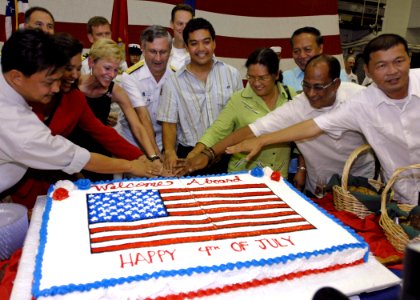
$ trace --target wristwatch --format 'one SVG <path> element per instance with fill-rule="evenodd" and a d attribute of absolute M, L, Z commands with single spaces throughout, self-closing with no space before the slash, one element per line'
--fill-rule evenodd
<path fill-rule="evenodd" d="M 155 154 L 153 155 L 149 157 L 148 156 L 148 160 L 152 162 L 156 160 L 160 160 L 160 157 L 157 155 Z"/>

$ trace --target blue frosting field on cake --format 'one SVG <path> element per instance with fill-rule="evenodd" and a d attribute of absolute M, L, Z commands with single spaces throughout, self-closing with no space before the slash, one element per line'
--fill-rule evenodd
<path fill-rule="evenodd" d="M 168 214 L 158 191 L 148 189 L 146 190 L 126 190 L 101 193 L 91 193 L 87 194 L 88 212 L 90 224 L 105 222 L 113 222 L 118 221 L 122 222 L 137 221 L 147 219 L 151 219 L 168 216 Z M 143 201 L 137 201 L 141 199 Z"/>

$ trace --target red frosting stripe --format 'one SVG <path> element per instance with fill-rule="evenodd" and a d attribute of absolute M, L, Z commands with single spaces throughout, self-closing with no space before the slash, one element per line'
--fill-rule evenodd
<path fill-rule="evenodd" d="M 191 292 L 187 293 L 173 294 L 165 296 L 154 298 L 146 298 L 149 300 L 169 300 L 190 299 L 209 296 L 218 294 L 231 292 L 237 290 L 253 288 L 275 283 L 287 280 L 291 280 L 305 276 L 309 275 L 313 275 L 320 274 L 337 270 L 357 265 L 364 263 L 363 258 L 354 262 L 347 264 L 339 264 L 332 266 L 320 269 L 316 269 L 308 270 L 287 274 L 280 276 L 271 278 L 267 278 L 260 280 L 255 279 L 251 281 L 243 282 L 216 288 L 206 289 Z"/>
<path fill-rule="evenodd" d="M 201 220 L 177 220 L 149 223 L 138 225 L 125 225 L 96 228 L 91 228 L 90 231 L 91 234 L 102 232 L 118 231 L 125 230 L 133 230 L 149 228 L 153 228 L 159 226 L 167 226 L 183 224 L 183 225 L 208 224 L 215 222 L 221 222 L 232 219 L 228 216 L 223 217 L 216 217 L 208 218 Z M 283 216 L 294 215 L 293 211 L 286 211 L 282 212 L 277 212 L 254 215 L 252 217 L 253 219 L 266 218 L 273 218 Z M 250 217 L 246 215 L 239 215 L 234 218 L 237 219 L 249 219 Z M 177 215 L 172 213 L 172 216 Z"/>
<path fill-rule="evenodd" d="M 316 229 L 314 226 L 309 224 L 309 225 L 292 226 L 285 228 L 279 228 L 262 230 L 258 231 L 242 232 L 238 232 L 221 234 L 217 234 L 205 236 L 185 237 L 162 239 L 151 242 L 152 241 L 138 242 L 128 243 L 120 245 L 91 248 L 91 253 L 99 253 L 107 251 L 116 251 L 134 248 L 146 247 L 150 247 L 153 242 L 153 247 L 159 246 L 175 244 L 182 243 L 202 242 L 214 240 L 227 239 L 231 239 L 239 237 L 250 236 L 257 236 L 269 234 L 274 234 L 292 232 L 304 230 Z"/>
<path fill-rule="evenodd" d="M 257 226 L 268 225 L 273 225 L 277 224 L 286 223 L 301 222 L 306 220 L 302 218 L 295 218 L 293 219 L 286 219 L 281 221 L 277 220 L 260 222 L 252 222 L 254 223 L 247 222 L 232 224 L 213 224 L 209 226 L 203 227 L 184 229 L 186 228 L 173 229 L 169 229 L 165 230 L 164 234 L 170 234 L 183 233 L 187 231 L 190 232 L 203 232 L 216 229 L 225 229 L 241 227 Z M 140 234 L 131 234 L 108 236 L 95 238 L 91 238 L 91 242 L 97 243 L 102 242 L 124 239 L 135 238 L 140 238 L 151 237 L 156 236 L 155 232 L 148 232 Z"/>

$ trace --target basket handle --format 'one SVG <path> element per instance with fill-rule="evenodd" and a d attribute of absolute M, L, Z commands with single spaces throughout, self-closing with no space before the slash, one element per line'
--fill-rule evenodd
<path fill-rule="evenodd" d="M 348 192 L 348 183 L 349 173 L 354 161 L 355 161 L 360 154 L 371 149 L 370 145 L 368 144 L 363 144 L 355 149 L 350 155 L 345 164 L 343 169 L 343 173 L 341 181 L 341 185 L 343 189 L 344 192 Z"/>
<path fill-rule="evenodd" d="M 381 195 L 381 214 L 382 214 L 388 217 L 387 209 L 386 205 L 387 197 L 388 190 L 389 191 L 401 172 L 412 169 L 420 169 L 420 164 L 414 164 L 412 165 L 407 166 L 403 167 L 400 167 L 396 169 L 387 183 Z"/>

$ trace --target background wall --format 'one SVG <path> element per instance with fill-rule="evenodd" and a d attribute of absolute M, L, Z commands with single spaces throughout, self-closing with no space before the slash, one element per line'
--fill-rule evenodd
<path fill-rule="evenodd" d="M 196 16 L 208 19 L 216 29 L 216 54 L 219 58 L 236 67 L 245 75 L 244 65 L 246 57 L 257 47 L 281 46 L 283 48 L 281 64 L 281 69 L 285 70 L 295 66 L 292 58 L 289 38 L 295 29 L 305 26 L 313 26 L 318 28 L 324 36 L 325 43 L 323 52 L 335 55 L 341 60 L 340 34 L 338 25 L 337 0 L 266 0 L 255 2 L 240 0 L 195 0 Z M 29 0 L 29 6 L 42 6 L 48 9 L 53 14 L 56 21 L 56 32 L 67 31 L 83 42 L 86 48 L 90 47 L 86 35 L 86 23 L 89 18 L 95 15 L 101 15 L 111 20 L 113 0 Z M 128 0 L 129 43 L 138 43 L 140 32 L 149 25 L 157 24 L 169 27 L 170 13 L 174 5 L 184 1 L 180 0 L 152 1 Z M 0 40 L 4 41 L 4 9 L 6 5 L 6 0 L 0 0 Z"/>

